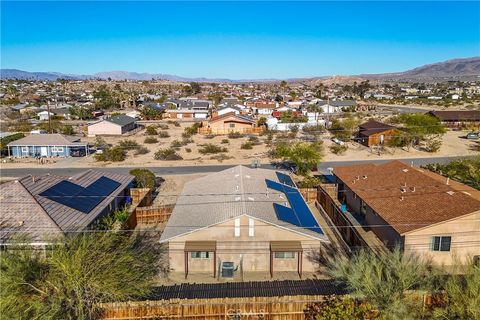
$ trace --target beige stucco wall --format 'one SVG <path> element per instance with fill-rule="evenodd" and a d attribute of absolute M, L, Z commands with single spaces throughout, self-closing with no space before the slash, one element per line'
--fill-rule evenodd
<path fill-rule="evenodd" d="M 270 241 L 301 241 L 303 250 L 302 259 L 302 271 L 317 271 L 318 265 L 309 258 L 320 250 L 321 244 L 319 240 L 279 227 L 254 219 L 254 236 L 249 236 L 249 217 L 245 215 L 240 217 L 240 236 L 235 237 L 235 219 L 176 238 L 169 241 L 169 257 L 170 269 L 175 272 L 185 272 L 185 256 L 184 251 L 185 241 L 217 241 L 217 256 L 216 269 L 219 262 L 230 261 L 234 262 L 237 267 L 243 259 L 243 268 L 244 272 L 253 271 L 268 272 L 270 267 Z M 207 259 L 201 259 L 191 258 L 189 253 L 189 273 L 196 272 L 213 272 L 213 254 Z M 296 255 L 294 259 L 274 259 L 274 271 L 296 271 L 298 260 Z"/>
<path fill-rule="evenodd" d="M 480 211 L 456 219 L 419 230 L 411 232 L 405 235 L 405 253 L 414 253 L 422 257 L 429 259 L 434 263 L 440 265 L 452 265 L 457 263 L 455 262 L 463 263 L 467 262 L 469 257 L 471 258 L 476 255 L 480 255 Z M 431 251 L 430 246 L 432 236 L 451 236 L 451 248 L 450 252 L 443 252 Z"/>
<path fill-rule="evenodd" d="M 94 124 L 88 126 L 88 134 L 89 136 L 100 135 L 121 135 L 122 133 L 122 127 L 118 125 L 112 123 L 108 121 L 101 121 Z"/>

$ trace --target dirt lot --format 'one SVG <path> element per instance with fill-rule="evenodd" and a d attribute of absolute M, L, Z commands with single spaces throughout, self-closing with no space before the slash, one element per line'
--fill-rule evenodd
<path fill-rule="evenodd" d="M 15 159 L 15 163 L 10 163 L 5 159 L 2 168 L 17 167 L 30 167 L 34 165 L 49 167 L 85 167 L 126 166 L 130 167 L 157 166 L 204 165 L 223 163 L 228 164 L 251 164 L 255 159 L 263 163 L 271 162 L 268 156 L 268 148 L 266 144 L 267 135 L 259 136 L 259 144 L 248 150 L 241 149 L 241 144 L 248 140 L 248 136 L 235 139 L 230 139 L 226 136 L 209 137 L 197 134 L 192 137 L 193 142 L 179 148 L 177 152 L 184 160 L 164 161 L 154 159 L 154 153 L 160 149 L 169 148 L 172 141 L 177 140 L 181 141 L 184 128 L 191 126 L 191 123 L 181 123 L 179 128 L 170 123 L 167 132 L 171 135 L 167 138 L 161 138 L 157 135 L 158 142 L 151 144 L 143 143 L 147 136 L 145 129 L 130 136 L 107 136 L 102 138 L 109 144 L 116 145 L 119 141 L 127 139 L 132 140 L 149 149 L 148 154 L 134 155 L 134 151 L 129 151 L 126 160 L 122 162 L 98 162 L 91 156 L 80 158 L 67 158 L 45 159 L 45 164 L 40 164 L 34 159 Z M 348 143 L 348 149 L 343 155 L 336 155 L 330 152 L 329 147 L 333 143 L 327 133 L 320 137 L 324 142 L 324 161 L 407 158 L 454 156 L 479 154 L 472 149 L 476 142 L 461 138 L 467 132 L 457 131 L 448 131 L 443 138 L 442 148 L 436 153 L 430 153 L 412 148 L 408 151 L 390 148 L 386 148 L 386 152 L 379 154 L 357 143 Z M 202 155 L 199 151 L 202 145 L 208 143 L 227 148 L 228 152 L 222 153 L 225 159 L 212 159 L 215 155 Z M 81 140 L 94 144 L 96 138 L 88 137 Z M 228 139 L 228 143 L 222 143 L 223 139 Z M 298 138 L 302 138 L 303 134 L 299 133 Z"/>

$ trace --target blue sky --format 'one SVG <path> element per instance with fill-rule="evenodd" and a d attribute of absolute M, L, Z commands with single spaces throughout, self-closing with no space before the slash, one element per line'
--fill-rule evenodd
<path fill-rule="evenodd" d="M 182 76 L 222 77 L 234 79 L 276 78 L 403 71 L 424 64 L 455 58 L 480 56 L 480 2 L 470 2 L 291 2 L 72 2 L 36 2 L 1 1 L 1 67 L 35 71 L 53 71 L 82 74 L 114 70 L 174 74 Z"/>

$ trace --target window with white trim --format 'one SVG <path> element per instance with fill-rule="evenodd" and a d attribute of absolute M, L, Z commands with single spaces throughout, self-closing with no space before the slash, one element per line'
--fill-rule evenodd
<path fill-rule="evenodd" d="M 235 226 L 234 231 L 235 237 L 239 237 L 240 235 L 240 218 L 236 218 L 235 221 Z"/>
<path fill-rule="evenodd" d="M 235 123 L 230 123 L 229 126 L 231 128 L 235 128 Z"/>
<path fill-rule="evenodd" d="M 209 257 L 209 252 L 202 251 L 199 251 L 195 252 L 191 252 L 191 258 L 198 259 L 208 259 Z"/>
<path fill-rule="evenodd" d="M 249 219 L 249 237 L 253 237 L 254 235 L 254 219 L 250 218 Z"/>
<path fill-rule="evenodd" d="M 275 258 L 278 259 L 294 259 L 295 257 L 295 252 L 275 252 L 274 255 Z"/>
<path fill-rule="evenodd" d="M 27 146 L 21 148 L 22 153 L 27 153 L 29 151 Z"/>
<path fill-rule="evenodd" d="M 431 251 L 435 251 L 446 252 L 450 251 L 451 247 L 451 236 L 433 236 L 431 242 Z"/>
<path fill-rule="evenodd" d="M 51 150 L 53 152 L 58 152 L 56 153 L 63 152 L 64 152 L 64 148 L 62 147 L 52 147 Z"/>

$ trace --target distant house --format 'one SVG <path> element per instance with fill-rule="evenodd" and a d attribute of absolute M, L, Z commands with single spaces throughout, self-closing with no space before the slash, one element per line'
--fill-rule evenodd
<path fill-rule="evenodd" d="M 82 231 L 91 227 L 100 219 L 122 205 L 129 194 L 129 188 L 134 178 L 133 176 L 113 173 L 105 173 L 93 170 L 89 170 L 70 177 L 51 175 L 35 176 L 29 175 L 17 180 L 5 183 L 0 185 L 0 196 L 2 200 L 0 219 L 0 245 L 7 245 L 15 234 L 21 234 L 28 237 L 31 245 L 44 246 L 54 239 L 68 233 Z"/>
<path fill-rule="evenodd" d="M 59 157 L 82 156 L 88 155 L 88 144 L 84 142 L 80 142 L 80 137 L 68 136 L 60 134 L 31 134 L 23 138 L 11 142 L 7 144 L 9 156 L 20 157 Z"/>
<path fill-rule="evenodd" d="M 344 209 L 333 214 L 332 221 L 349 217 L 372 233 L 389 249 L 399 246 L 406 254 L 413 254 L 426 258 L 439 265 L 449 265 L 467 262 L 469 258 L 480 256 L 480 191 L 426 170 L 416 168 L 397 161 L 392 161 L 382 164 L 365 164 L 334 167 L 333 174 L 336 186 L 334 194 Z M 349 228 L 339 229 L 346 241 L 353 238 Z M 320 202 L 325 209 L 332 214 L 333 203 L 324 203 L 322 194 Z"/>
<path fill-rule="evenodd" d="M 480 111 L 474 111 L 476 110 L 468 111 L 459 111 L 461 110 L 456 111 L 452 110 L 453 111 L 431 111 L 426 114 L 428 114 L 439 119 L 444 125 L 450 128 L 460 128 L 464 127 L 471 126 L 478 128 L 480 128 Z"/>
<path fill-rule="evenodd" d="M 15 111 L 21 112 L 21 111 L 29 106 L 29 104 L 27 103 L 21 103 L 11 107 L 12 110 Z"/>
<path fill-rule="evenodd" d="M 238 115 L 241 113 L 241 109 L 239 107 L 232 105 L 227 105 L 223 107 L 218 109 L 216 112 L 216 116 L 220 116 L 228 113 L 232 113 L 232 112 Z"/>
<path fill-rule="evenodd" d="M 317 106 L 321 108 L 323 113 L 338 113 L 342 112 L 344 108 L 352 107 L 356 107 L 356 102 L 352 100 L 339 100 L 337 101 L 321 101 L 317 102 Z"/>
<path fill-rule="evenodd" d="M 107 118 L 106 118 L 97 122 L 93 123 L 88 126 L 88 136 L 105 135 L 121 135 L 129 132 L 133 130 L 137 127 L 136 123 L 136 119 L 125 115 L 119 115 Z"/>
<path fill-rule="evenodd" d="M 371 120 L 367 122 L 359 125 L 358 139 L 359 142 L 368 147 L 387 144 L 391 141 L 392 137 L 400 132 L 393 126 L 376 121 Z"/>
<path fill-rule="evenodd" d="M 236 274 L 254 272 L 274 275 L 276 271 L 297 273 L 301 276 L 303 271 L 315 272 L 319 266 L 317 260 L 311 258 L 330 242 L 290 177 L 282 173 L 265 169 L 251 169 L 241 165 L 186 182 L 160 239 L 161 243 L 168 244 L 169 265 L 172 272 L 184 273 L 186 278 L 189 274 L 209 272 L 214 277 L 232 277 Z M 225 272 L 224 267 L 229 269 Z"/>
<path fill-rule="evenodd" d="M 245 116 L 237 115 L 233 112 L 232 112 L 211 119 L 207 122 L 206 127 L 200 129 L 202 133 L 221 134 L 227 134 L 231 132 L 250 133 L 259 132 L 263 130 L 263 128 L 257 128 L 257 121 L 249 117 Z"/>
<path fill-rule="evenodd" d="M 178 100 L 168 100 L 164 103 L 169 106 L 165 112 L 165 118 L 174 119 L 207 119 L 211 105 L 211 102 L 207 100 L 203 100 L 186 98 L 182 98 Z"/>
<path fill-rule="evenodd" d="M 44 121 L 48 120 L 48 119 L 53 117 L 54 115 L 54 113 L 53 112 L 49 112 L 46 110 L 37 113 L 37 118 L 38 116 L 39 120 Z"/>

